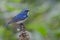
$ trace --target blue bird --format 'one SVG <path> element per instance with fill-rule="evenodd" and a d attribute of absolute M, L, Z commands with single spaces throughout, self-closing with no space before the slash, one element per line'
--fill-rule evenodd
<path fill-rule="evenodd" d="M 28 16 L 29 9 L 24 9 L 24 10 L 19 13 L 19 14 L 12 18 L 12 20 L 8 22 L 5 26 L 7 26 L 12 23 L 13 23 L 25 20 Z"/>

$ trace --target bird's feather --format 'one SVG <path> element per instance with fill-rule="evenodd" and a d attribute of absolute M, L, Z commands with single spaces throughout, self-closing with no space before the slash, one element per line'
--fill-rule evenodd
<path fill-rule="evenodd" d="M 21 11 L 19 14 L 12 18 L 12 20 L 5 25 L 7 26 L 12 23 L 24 20 L 29 16 L 27 15 L 29 10 L 26 9 L 26 10 Z"/>

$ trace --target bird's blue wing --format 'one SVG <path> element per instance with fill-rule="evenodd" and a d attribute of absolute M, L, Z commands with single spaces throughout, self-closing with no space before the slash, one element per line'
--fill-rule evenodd
<path fill-rule="evenodd" d="M 15 16 L 12 20 L 15 22 L 20 21 L 24 19 L 23 17 L 24 16 L 20 14 L 20 15 Z"/>

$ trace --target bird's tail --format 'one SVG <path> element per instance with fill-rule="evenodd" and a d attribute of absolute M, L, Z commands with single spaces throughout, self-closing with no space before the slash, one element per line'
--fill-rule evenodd
<path fill-rule="evenodd" d="M 4 24 L 5 27 L 9 27 L 7 26 L 12 23 L 12 21 L 9 22 Z"/>

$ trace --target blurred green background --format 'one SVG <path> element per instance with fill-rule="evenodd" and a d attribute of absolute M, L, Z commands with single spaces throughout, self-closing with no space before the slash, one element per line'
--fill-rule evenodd
<path fill-rule="evenodd" d="M 4 28 L 4 24 L 7 22 L 13 17 L 18 14 L 21 10 L 25 8 L 29 8 L 30 9 L 29 16 L 27 20 L 25 22 L 26 29 L 30 32 L 31 36 L 31 40 L 60 40 L 60 0 L 0 0 L 0 40 L 17 40 L 18 39 L 17 34 L 18 36 L 18 31 L 17 33 L 14 27 L 16 25 L 11 25 L 11 26 L 7 28 L 9 29 Z"/>

